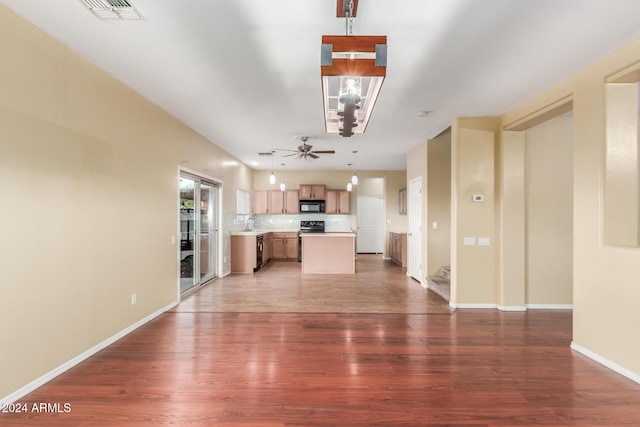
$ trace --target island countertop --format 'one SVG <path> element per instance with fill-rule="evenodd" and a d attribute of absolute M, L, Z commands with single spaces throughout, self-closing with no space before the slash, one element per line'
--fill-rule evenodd
<path fill-rule="evenodd" d="M 340 237 L 351 236 L 355 237 L 357 235 L 356 234 L 350 231 L 343 231 L 345 232 L 337 231 L 332 231 L 334 232 L 314 233 L 301 233 L 302 238 L 309 237 L 315 237 L 319 238 L 328 237 Z"/>

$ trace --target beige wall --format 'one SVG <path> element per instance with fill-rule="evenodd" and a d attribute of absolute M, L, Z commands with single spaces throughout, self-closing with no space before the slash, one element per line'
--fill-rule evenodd
<path fill-rule="evenodd" d="M 496 171 L 496 208 L 497 256 L 496 275 L 497 279 L 496 300 L 499 307 L 503 310 L 524 310 L 526 295 L 526 235 L 525 170 L 525 132 L 506 131 L 501 133 L 497 142 Z"/>
<path fill-rule="evenodd" d="M 605 241 L 610 244 L 621 246 L 638 246 L 638 223 L 639 219 L 638 198 L 639 181 L 638 118 L 638 83 L 608 83 L 606 87 L 606 161 L 604 211 L 605 222 L 604 227 Z"/>
<path fill-rule="evenodd" d="M 350 199 L 351 227 L 356 230 L 357 200 L 358 194 L 371 195 L 372 191 L 379 192 L 379 180 L 382 180 L 385 204 L 386 230 L 407 230 L 407 215 L 399 215 L 399 200 L 398 193 L 400 189 L 406 187 L 407 177 L 407 172 L 394 170 L 378 171 L 357 171 L 359 182 L 363 183 L 362 191 L 359 184 L 353 187 Z M 276 178 L 276 185 L 269 185 L 270 170 L 255 171 L 253 184 L 255 189 L 276 189 L 283 179 L 287 187 L 291 189 L 297 188 L 302 184 L 324 184 L 329 189 L 346 189 L 347 182 L 351 180 L 353 171 L 279 170 L 275 169 Z M 388 256 L 388 233 L 385 233 L 384 256 Z"/>
<path fill-rule="evenodd" d="M 603 238 L 603 197 L 605 138 L 605 92 L 604 83 L 607 76 L 640 61 L 640 40 L 634 42 L 605 58 L 572 77 L 508 112 L 502 118 L 502 123 L 511 123 L 573 93 L 574 124 L 573 177 L 573 222 L 574 226 L 573 241 L 573 343 L 575 347 L 606 360 L 630 375 L 640 378 L 640 341 L 636 339 L 635 326 L 640 324 L 640 311 L 637 306 L 640 299 L 640 249 L 606 245 Z"/>
<path fill-rule="evenodd" d="M 458 305 L 471 304 L 496 304 L 496 244 L 495 221 L 495 161 L 494 154 L 497 120 L 488 118 L 458 118 L 452 125 L 452 222 L 451 245 L 452 249 L 451 272 L 451 302 Z M 464 238 L 475 238 L 474 245 L 464 245 Z M 473 195 L 480 195 L 484 197 L 484 202 L 473 202 Z M 488 245 L 480 246 L 480 239 L 488 239 Z"/>
<path fill-rule="evenodd" d="M 428 141 L 427 151 L 428 163 L 428 178 L 426 222 L 426 233 L 428 258 L 426 276 L 437 275 L 439 267 L 449 265 L 451 261 L 451 131 L 447 130 L 432 140 Z M 433 222 L 437 222 L 437 229 L 433 228 Z"/>
<path fill-rule="evenodd" d="M 536 126 L 526 131 L 525 178 L 526 188 L 526 304 L 561 305 L 572 304 L 573 270 L 573 167 L 573 117 L 559 117 Z"/>
<path fill-rule="evenodd" d="M 0 180 L 2 238 L 0 242 L 0 290 L 3 302 L 0 323 L 6 327 L 0 337 L 0 365 L 4 367 L 0 384 L 0 400 L 155 312 L 176 302 L 178 290 L 177 247 L 170 238 L 177 235 L 178 164 L 222 180 L 224 212 L 235 211 L 235 188 L 251 189 L 252 171 L 220 149 L 6 9 L 0 5 Z M 130 304 L 131 293 L 137 293 L 137 305 Z"/>

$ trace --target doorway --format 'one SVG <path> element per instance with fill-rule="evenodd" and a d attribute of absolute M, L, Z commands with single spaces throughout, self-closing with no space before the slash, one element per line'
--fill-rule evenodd
<path fill-rule="evenodd" d="M 220 185 L 210 180 L 184 172 L 180 172 L 179 186 L 180 196 L 179 212 L 180 218 L 180 293 L 182 294 L 217 277 L 218 269 L 219 196 Z"/>

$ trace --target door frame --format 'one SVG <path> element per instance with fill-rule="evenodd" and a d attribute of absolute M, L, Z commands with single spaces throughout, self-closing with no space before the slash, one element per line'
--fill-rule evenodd
<path fill-rule="evenodd" d="M 423 278 L 424 245 L 423 242 L 423 210 L 424 194 L 422 190 L 424 186 L 422 177 L 418 177 L 409 181 L 407 195 L 408 233 L 407 276 L 411 277 L 416 280 L 425 288 L 426 284 Z M 413 194 L 418 190 L 418 194 Z"/>
<path fill-rule="evenodd" d="M 223 270 L 224 265 L 223 261 L 224 257 L 224 244 L 222 224 L 223 222 L 223 181 L 194 170 L 178 165 L 177 169 L 176 186 L 176 226 L 177 234 L 171 237 L 172 243 L 176 243 L 176 284 L 177 300 L 181 302 L 181 298 L 198 289 L 210 281 L 220 277 Z M 216 271 L 213 277 L 195 285 L 182 295 L 180 288 L 180 272 L 181 254 L 179 241 L 176 242 L 176 236 L 180 236 L 181 227 L 180 208 L 180 180 L 182 172 L 183 173 L 217 184 L 217 200 L 216 225 L 217 232 L 216 241 Z"/>

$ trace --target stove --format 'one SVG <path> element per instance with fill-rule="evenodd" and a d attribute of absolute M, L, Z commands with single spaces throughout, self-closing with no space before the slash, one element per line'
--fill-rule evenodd
<path fill-rule="evenodd" d="M 300 222 L 300 233 L 325 233 L 325 221 L 314 221 L 304 220 Z"/>

